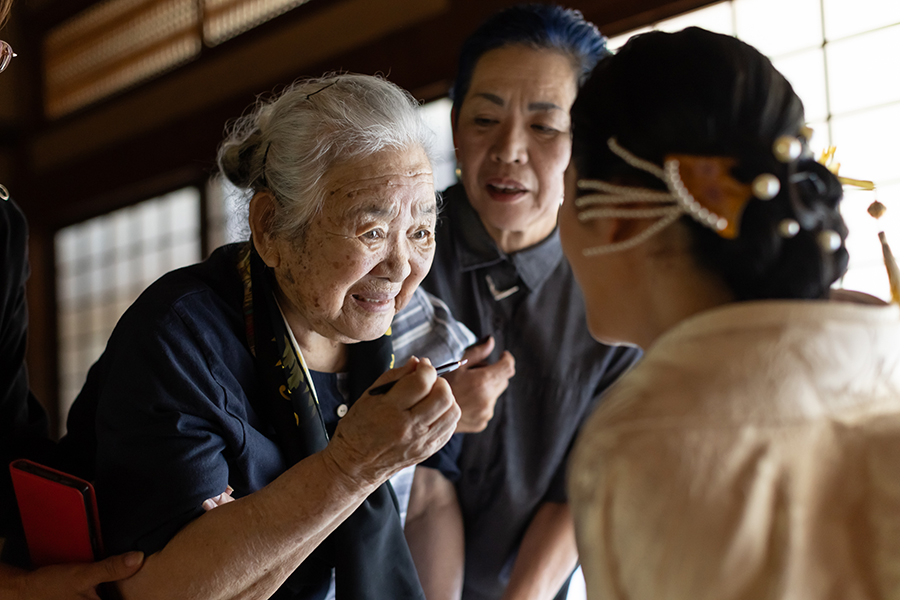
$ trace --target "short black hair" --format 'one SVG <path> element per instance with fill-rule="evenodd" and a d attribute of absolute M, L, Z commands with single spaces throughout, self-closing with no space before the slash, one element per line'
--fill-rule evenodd
<path fill-rule="evenodd" d="M 579 84 L 587 77 L 599 59 L 608 54 L 606 40 L 592 23 L 585 20 L 579 11 L 549 4 L 522 4 L 505 9 L 490 17 L 473 33 L 464 42 L 460 53 L 456 80 L 451 90 L 450 96 L 457 114 L 468 91 L 474 69 L 481 56 L 491 50 L 510 45 L 522 45 L 537 49 L 550 49 L 557 50 L 571 59 Z"/>

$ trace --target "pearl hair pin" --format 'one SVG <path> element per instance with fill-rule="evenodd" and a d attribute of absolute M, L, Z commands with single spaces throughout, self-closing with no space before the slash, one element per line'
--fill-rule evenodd
<path fill-rule="evenodd" d="M 823 252 L 827 254 L 832 254 L 838 250 L 842 244 L 841 236 L 836 232 L 832 230 L 823 230 L 818 233 L 816 239 L 818 244 Z"/>
<path fill-rule="evenodd" d="M 800 232 L 800 225 L 795 219 L 786 218 L 781 221 L 778 226 L 778 232 L 781 237 L 787 239 L 795 237 Z"/>
<path fill-rule="evenodd" d="M 574 201 L 579 210 L 578 219 L 583 222 L 591 219 L 608 218 L 657 219 L 654 223 L 634 237 L 623 241 L 582 250 L 586 256 L 616 252 L 636 246 L 676 221 L 682 215 L 687 215 L 727 239 L 736 239 L 740 231 L 740 221 L 745 207 L 752 200 L 770 201 L 782 192 L 782 181 L 773 173 L 760 173 L 747 185 L 737 180 L 731 173 L 738 159 L 722 156 L 702 156 L 678 154 L 666 155 L 662 167 L 625 150 L 614 137 L 608 140 L 609 149 L 630 166 L 650 174 L 664 182 L 669 192 L 663 192 L 647 188 L 618 185 L 603 181 L 582 179 L 577 182 L 578 189 L 589 192 Z M 773 142 L 772 152 L 779 162 L 788 163 L 798 159 L 803 154 L 803 144 L 799 138 L 784 135 Z M 817 242 L 824 253 L 834 253 L 843 245 L 839 233 L 825 229 L 816 235 Z M 776 226 L 778 235 L 786 240 L 797 236 L 803 228 L 796 218 L 784 218 Z M 626 204 L 642 204 L 646 206 L 630 208 Z"/>
<path fill-rule="evenodd" d="M 759 174 L 752 182 L 751 187 L 754 196 L 760 200 L 767 201 L 772 199 L 777 196 L 780 191 L 781 183 L 775 175 L 767 173 Z"/>
<path fill-rule="evenodd" d="M 788 135 L 784 135 L 777 138 L 773 145 L 773 153 L 776 159 L 783 163 L 789 163 L 799 158 L 802 152 L 802 145 L 799 139 Z"/>
<path fill-rule="evenodd" d="M 620 146 L 613 137 L 607 143 L 611 151 L 632 167 L 655 176 L 667 185 L 668 191 L 660 191 L 647 188 L 618 185 L 603 181 L 582 179 L 577 182 L 578 190 L 590 192 L 577 198 L 574 203 L 579 210 L 578 219 L 583 222 L 600 218 L 657 219 L 637 235 L 624 241 L 583 249 L 584 256 L 612 253 L 635 247 L 678 220 L 683 215 L 690 215 L 693 219 L 729 240 L 738 236 L 740 214 L 753 196 L 751 187 L 736 180 L 729 174 L 736 163 L 734 158 L 684 155 L 668 155 L 662 167 L 634 155 Z M 649 204 L 658 206 L 627 207 L 628 204 Z M 701 194 L 699 202 L 692 191 Z"/>

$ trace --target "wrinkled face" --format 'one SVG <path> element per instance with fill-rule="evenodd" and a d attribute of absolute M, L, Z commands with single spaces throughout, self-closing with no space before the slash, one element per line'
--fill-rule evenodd
<path fill-rule="evenodd" d="M 555 226 L 558 208 L 563 194 L 563 174 L 569 159 L 571 147 L 569 110 L 577 93 L 576 77 L 569 58 L 553 50 L 538 50 L 519 45 L 511 45 L 489 51 L 480 58 L 474 69 L 469 89 L 460 107 L 454 129 L 454 138 L 463 183 L 469 199 L 492 236 L 505 251 L 513 251 L 533 245 L 548 236 Z"/>
<path fill-rule="evenodd" d="M 435 246 L 436 203 L 431 166 L 422 147 L 398 150 L 392 149 L 342 163 L 331 169 L 322 182 L 326 194 L 322 211 L 314 217 L 301 240 L 278 240 L 280 261 L 274 272 L 282 293 L 296 319 L 303 328 L 330 339 L 344 343 L 376 339 L 387 331 L 396 312 L 403 308 L 430 268 Z"/>

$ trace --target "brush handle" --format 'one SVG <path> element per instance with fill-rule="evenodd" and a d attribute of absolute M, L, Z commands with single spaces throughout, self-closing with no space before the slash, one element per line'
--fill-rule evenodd
<path fill-rule="evenodd" d="M 440 376 L 454 371 L 466 363 L 466 359 L 452 362 L 436 367 L 437 375 Z M 370 396 L 377 395 L 382 395 L 388 392 L 399 380 L 395 380 L 379 386 L 370 390 L 369 393 Z"/>

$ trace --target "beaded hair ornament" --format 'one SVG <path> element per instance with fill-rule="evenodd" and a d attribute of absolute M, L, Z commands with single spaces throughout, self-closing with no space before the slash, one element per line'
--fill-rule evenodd
<path fill-rule="evenodd" d="M 747 204 L 754 198 L 765 201 L 775 198 L 781 190 L 781 180 L 771 173 L 761 173 L 748 185 L 738 181 L 729 174 L 738 161 L 729 157 L 674 154 L 666 156 L 662 167 L 636 156 L 621 146 L 614 136 L 607 141 L 610 150 L 633 168 L 649 173 L 665 183 L 668 191 L 653 190 L 648 188 L 616 185 L 604 181 L 583 179 L 577 182 L 578 190 L 594 192 L 575 199 L 575 205 L 582 211 L 577 215 L 580 222 L 599 218 L 658 219 L 653 224 L 634 237 L 623 241 L 584 249 L 585 256 L 613 253 L 635 247 L 675 222 L 683 215 L 687 215 L 728 240 L 739 236 L 741 218 Z M 774 142 L 773 153 L 781 163 L 791 163 L 800 157 L 803 148 L 800 140 L 791 136 L 781 136 Z M 830 229 L 818 232 L 817 240 L 824 253 L 833 253 L 842 245 L 840 234 Z M 778 226 L 779 235 L 789 239 L 799 233 L 801 226 L 795 219 L 783 219 Z M 633 208 L 620 206 L 629 204 L 647 204 L 656 206 Z"/>

